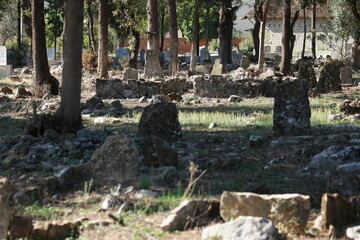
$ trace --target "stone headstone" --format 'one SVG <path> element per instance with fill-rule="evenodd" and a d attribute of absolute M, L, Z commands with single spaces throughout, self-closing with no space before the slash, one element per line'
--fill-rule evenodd
<path fill-rule="evenodd" d="M 48 60 L 54 60 L 55 58 L 55 48 L 48 48 L 46 49 L 47 51 L 47 56 Z"/>
<path fill-rule="evenodd" d="M 359 240 L 360 238 L 360 225 L 358 225 L 356 226 L 347 228 L 346 231 L 346 237 L 351 240 Z"/>
<path fill-rule="evenodd" d="M 245 216 L 240 216 L 232 221 L 226 223 L 213 225 L 204 229 L 202 233 L 202 239 L 205 240 L 216 239 L 243 240 L 247 239 L 266 240 L 277 240 L 281 239 L 279 235 L 277 230 L 273 224 L 271 220 L 259 217 Z"/>
<path fill-rule="evenodd" d="M 321 226 L 323 230 L 328 229 L 330 225 L 332 225 L 339 228 L 345 225 L 349 225 L 359 223 L 360 219 L 360 208 L 359 210 L 360 202 L 360 196 L 346 196 L 338 194 L 323 194 L 321 202 L 321 213 L 322 219 Z"/>
<path fill-rule="evenodd" d="M 133 68 L 127 67 L 125 70 L 124 74 L 123 81 L 134 80 L 138 80 L 138 70 Z"/>
<path fill-rule="evenodd" d="M 3 65 L 7 65 L 7 50 L 5 46 L 0 46 L 0 66 Z"/>
<path fill-rule="evenodd" d="M 311 89 L 315 88 L 317 86 L 317 82 L 315 73 L 314 68 L 314 64 L 310 61 L 307 61 L 303 62 L 299 62 L 299 70 L 298 74 L 300 79 L 305 79 L 307 80 L 308 88 Z"/>
<path fill-rule="evenodd" d="M 13 197 L 15 193 L 15 190 L 8 180 L 5 178 L 1 178 L 0 181 L 0 239 L 7 239 L 7 234 L 9 226 L 11 219 L 14 215 L 15 211 L 15 206 Z"/>
<path fill-rule="evenodd" d="M 220 208 L 220 215 L 226 222 L 236 218 L 239 216 L 249 216 L 260 217 L 275 220 L 283 225 L 286 232 L 299 233 L 303 232 L 307 222 L 310 212 L 310 197 L 305 195 L 295 194 L 283 194 L 265 195 L 246 192 L 225 192 L 221 195 Z"/>
<path fill-rule="evenodd" d="M 92 163 L 93 171 L 93 176 L 94 180 L 98 182 L 103 184 L 106 182 L 118 183 L 122 183 L 133 179 L 138 173 L 138 169 L 140 162 L 140 157 L 138 151 L 135 147 L 132 141 L 124 133 L 119 135 L 111 136 L 107 137 L 104 143 L 101 148 L 96 150 L 93 154 L 90 161 Z"/>
<path fill-rule="evenodd" d="M 143 65 L 145 62 L 145 51 L 143 48 L 140 52 L 139 56 L 139 60 Z"/>
<path fill-rule="evenodd" d="M 210 59 L 210 55 L 206 48 L 205 47 L 201 47 L 200 50 L 200 62 L 204 62 L 204 60 Z"/>
<path fill-rule="evenodd" d="M 114 64 L 117 65 L 121 64 L 123 60 L 127 61 L 129 58 L 129 50 L 126 48 L 118 48 L 116 51 L 115 60 Z"/>
<path fill-rule="evenodd" d="M 241 67 L 245 70 L 249 67 L 251 62 L 250 61 L 248 57 L 246 56 L 242 56 L 241 62 L 240 63 L 240 67 Z"/>
<path fill-rule="evenodd" d="M 333 91 L 339 91 L 342 89 L 341 87 L 340 70 L 342 66 L 342 62 L 338 60 L 334 60 L 331 58 L 327 58 L 325 62 L 325 66 L 321 69 L 320 76 L 318 83 L 318 91 L 321 93 L 327 93 Z"/>
<path fill-rule="evenodd" d="M 211 72 L 211 75 L 221 75 L 227 72 L 224 69 L 223 64 L 222 64 L 219 62 L 215 62 L 215 65 L 214 63 L 213 68 Z"/>
<path fill-rule="evenodd" d="M 170 61 L 170 51 L 165 51 L 163 52 L 164 56 L 164 60 L 168 62 Z"/>
<path fill-rule="evenodd" d="M 311 112 L 309 104 L 308 93 L 307 81 L 303 79 L 292 79 L 288 78 L 283 82 L 275 85 L 275 98 L 274 102 L 273 125 L 273 133 L 275 136 L 290 135 L 305 135 L 310 133 L 311 124 L 310 123 Z"/>
<path fill-rule="evenodd" d="M 163 72 L 159 61 L 158 55 L 152 50 L 147 50 L 146 53 L 145 65 L 144 72 L 147 77 L 159 77 L 163 76 Z"/>
<path fill-rule="evenodd" d="M 344 84 L 351 84 L 351 85 L 353 84 L 352 71 L 349 67 L 342 67 L 340 70 L 340 75 L 341 83 Z"/>
<path fill-rule="evenodd" d="M 143 112 L 141 118 L 139 122 L 137 136 L 142 137 L 156 136 L 162 139 L 169 141 L 177 140 L 182 137 L 182 133 L 180 125 L 178 118 L 178 109 L 176 108 L 176 104 L 164 102 L 153 104 L 146 107 Z"/>

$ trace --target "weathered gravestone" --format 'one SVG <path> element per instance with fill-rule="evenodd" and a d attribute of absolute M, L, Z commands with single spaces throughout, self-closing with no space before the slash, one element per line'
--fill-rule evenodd
<path fill-rule="evenodd" d="M 201 47 L 203 48 L 200 48 L 200 62 L 202 62 L 202 64 L 205 60 L 209 60 L 211 61 L 210 55 L 208 51 L 205 47 Z"/>
<path fill-rule="evenodd" d="M 129 58 L 129 50 L 126 48 L 119 48 L 116 50 L 115 63 L 113 64 L 117 65 L 121 65 L 122 63 L 122 61 L 127 61 Z"/>
<path fill-rule="evenodd" d="M 311 111 L 309 105 L 308 92 L 307 81 L 304 79 L 295 79 L 286 78 L 284 81 L 276 85 L 275 86 L 275 98 L 274 102 L 273 125 L 273 133 L 275 136 L 290 135 L 305 135 L 310 133 L 310 123 Z"/>
<path fill-rule="evenodd" d="M 300 79 L 305 79 L 307 80 L 308 88 L 311 89 L 315 88 L 317 86 L 317 82 L 315 73 L 314 68 L 314 64 L 310 61 L 308 61 L 298 62 L 299 66 L 299 70 L 298 74 Z"/>
<path fill-rule="evenodd" d="M 54 60 L 55 58 L 55 48 L 48 48 L 46 49 L 47 53 L 47 59 L 50 60 Z"/>
<path fill-rule="evenodd" d="M 145 67 L 144 70 L 146 76 L 149 77 L 159 77 L 163 76 L 163 73 L 158 56 L 153 50 L 147 50 L 146 53 Z"/>
<path fill-rule="evenodd" d="M 11 65 L 7 65 L 7 50 L 5 46 L 0 46 L 0 79 L 10 77 L 12 73 L 12 67 Z"/>
<path fill-rule="evenodd" d="M 226 71 L 226 70 L 223 64 L 221 64 L 219 59 L 217 60 L 216 60 L 213 66 L 211 73 L 211 75 L 221 75 L 227 72 Z"/>
<path fill-rule="evenodd" d="M 128 67 L 127 69 L 126 67 L 124 74 L 123 81 L 134 80 L 138 80 L 138 70 L 133 68 Z"/>
<path fill-rule="evenodd" d="M 242 58 L 240 62 L 240 67 L 244 69 L 245 70 L 249 67 L 251 62 L 250 61 L 248 57 L 246 56 L 242 56 Z"/>
<path fill-rule="evenodd" d="M 321 70 L 318 85 L 318 91 L 321 93 L 326 93 L 334 91 L 340 91 L 341 89 L 340 70 L 343 64 L 342 62 L 338 60 L 334 60 L 331 58 L 327 58 L 324 66 Z"/>
<path fill-rule="evenodd" d="M 340 70 L 340 75 L 341 83 L 344 84 L 351 84 L 351 85 L 353 84 L 352 71 L 349 67 L 342 67 Z"/>

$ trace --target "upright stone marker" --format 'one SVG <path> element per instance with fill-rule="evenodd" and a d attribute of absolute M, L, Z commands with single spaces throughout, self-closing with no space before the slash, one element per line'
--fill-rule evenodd
<path fill-rule="evenodd" d="M 48 60 L 55 60 L 55 48 L 47 48 L 47 56 Z"/>
<path fill-rule="evenodd" d="M 311 111 L 309 106 L 308 91 L 307 81 L 304 79 L 291 78 L 286 78 L 284 81 L 275 86 L 274 112 L 273 115 L 273 133 L 275 136 L 290 135 L 305 135 L 310 133 L 310 123 Z"/>
<path fill-rule="evenodd" d="M 0 65 L 7 65 L 7 50 L 5 46 L 0 46 Z"/>

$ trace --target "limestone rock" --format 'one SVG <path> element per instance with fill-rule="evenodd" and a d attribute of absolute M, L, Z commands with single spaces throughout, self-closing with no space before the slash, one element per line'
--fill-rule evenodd
<path fill-rule="evenodd" d="M 33 234 L 33 221 L 31 217 L 15 216 L 11 219 L 11 221 L 9 231 L 9 239 L 31 239 L 31 238 Z"/>
<path fill-rule="evenodd" d="M 310 197 L 308 196 L 297 194 L 287 194 L 265 195 L 243 192 L 245 193 L 235 192 L 224 192 L 222 195 L 220 205 L 220 213 L 223 219 L 226 221 L 237 218 L 239 216 L 253 216 L 257 217 L 268 218 L 277 223 L 281 223 L 286 231 L 289 232 L 302 233 L 305 227 L 309 216 L 310 208 Z"/>
<path fill-rule="evenodd" d="M 351 115 L 359 114 L 360 112 L 360 100 L 358 99 L 356 99 L 353 101 L 346 99 L 348 100 L 344 100 L 339 106 L 339 111 L 346 116 Z"/>
<path fill-rule="evenodd" d="M 335 227 L 341 227 L 347 225 L 358 223 L 360 220 L 360 208 L 359 210 L 360 202 L 360 196 L 346 196 L 339 194 L 323 194 L 321 202 L 321 212 L 322 220 L 321 225 L 323 230 L 328 229 L 331 224 Z"/>
<path fill-rule="evenodd" d="M 223 75 L 223 74 L 227 72 L 224 69 L 224 68 L 223 64 L 219 63 L 220 62 L 215 62 L 215 64 L 213 66 L 211 73 L 211 75 Z"/>
<path fill-rule="evenodd" d="M 13 197 L 15 192 L 15 190 L 8 180 L 5 178 L 0 178 L 0 239 L 6 239 L 7 237 L 7 233 L 10 223 L 10 221 L 13 216 L 15 212 L 15 209 Z"/>
<path fill-rule="evenodd" d="M 236 95 L 232 95 L 228 98 L 228 102 L 239 102 L 243 100 L 240 96 Z"/>
<path fill-rule="evenodd" d="M 138 80 L 138 70 L 133 68 L 127 67 L 125 70 L 124 74 L 123 81 L 134 80 Z"/>
<path fill-rule="evenodd" d="M 324 67 L 321 69 L 320 76 L 318 83 L 318 91 L 321 93 L 327 93 L 333 91 L 338 91 L 342 89 L 341 86 L 340 73 L 340 69 L 343 65 L 341 61 L 335 59 L 327 58 Z"/>
<path fill-rule="evenodd" d="M 67 167 L 58 172 L 55 176 L 57 177 L 58 181 L 58 187 L 62 190 L 66 190 L 72 187 L 76 184 L 82 183 L 91 179 L 92 175 L 92 167 L 91 163 L 85 163 L 77 165 L 68 167 Z"/>
<path fill-rule="evenodd" d="M 1 93 L 8 94 L 12 94 L 13 93 L 12 89 L 9 89 L 11 88 L 4 86 L 6 87 L 2 87 L 0 90 Z"/>
<path fill-rule="evenodd" d="M 162 222 L 160 226 L 163 231 L 167 231 L 182 230 L 190 228 L 193 223 L 189 222 L 189 218 L 195 218 L 200 215 L 204 217 L 211 215 L 218 212 L 219 203 L 215 201 L 210 202 L 201 200 L 185 200 L 176 208 L 172 210 L 166 219 Z"/>
<path fill-rule="evenodd" d="M 119 135 L 107 137 L 104 144 L 102 145 L 100 149 L 96 150 L 91 157 L 91 161 L 93 169 L 93 176 L 94 180 L 101 182 L 109 181 L 110 182 L 120 183 L 128 181 L 132 179 L 137 175 L 138 171 L 138 167 L 140 163 L 140 157 L 138 152 L 131 140 L 124 134 Z"/>
<path fill-rule="evenodd" d="M 314 66 L 313 62 L 309 61 L 304 61 L 306 62 L 300 62 L 299 65 L 299 70 L 298 74 L 300 79 L 306 79 L 307 81 L 308 89 L 312 89 L 316 87 L 317 85 L 316 74 L 315 76 Z"/>
<path fill-rule="evenodd" d="M 146 107 L 143 112 L 141 118 L 139 122 L 137 136 L 142 137 L 152 136 L 150 135 L 156 136 L 165 140 L 172 141 L 180 139 L 182 137 L 182 133 L 180 125 L 178 118 L 178 110 L 175 104 L 173 103 L 160 102 L 160 103 L 153 104 Z"/>
<path fill-rule="evenodd" d="M 360 240 L 360 225 L 357 226 L 351 227 L 350 227 L 346 229 L 346 237 L 350 240 Z"/>
<path fill-rule="evenodd" d="M 244 239 L 253 240 L 276 240 L 280 239 L 278 232 L 271 221 L 267 219 L 259 217 L 245 216 L 239 216 L 234 220 L 223 224 L 219 224 L 205 228 L 202 233 L 202 239 L 211 239 L 246 240 Z"/>
<path fill-rule="evenodd" d="M 250 61 L 248 57 L 247 56 L 243 56 L 241 61 L 240 63 L 240 67 L 244 69 L 245 70 L 249 67 L 251 62 Z"/>
<path fill-rule="evenodd" d="M 16 89 L 15 95 L 15 99 L 20 98 L 24 98 L 32 96 L 31 92 L 27 91 L 25 88 L 21 87 L 20 87 Z"/>
<path fill-rule="evenodd" d="M 90 98 L 90 99 L 86 101 L 84 108 L 93 110 L 96 109 L 101 109 L 105 107 L 105 105 L 101 98 L 98 96 L 96 95 Z"/>
<path fill-rule="evenodd" d="M 306 80 L 300 79 L 286 79 L 285 81 L 275 86 L 274 112 L 273 115 L 273 134 L 277 136 L 286 135 L 306 135 L 310 133 L 310 120 L 311 112 L 309 104 L 308 93 L 308 89 L 307 85 Z"/>

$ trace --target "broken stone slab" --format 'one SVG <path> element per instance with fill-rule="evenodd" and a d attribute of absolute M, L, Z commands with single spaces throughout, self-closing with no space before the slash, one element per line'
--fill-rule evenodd
<path fill-rule="evenodd" d="M 208 227 L 203 230 L 201 238 L 204 240 L 213 239 L 220 239 L 243 240 L 247 239 L 266 240 L 276 240 L 280 239 L 280 237 L 277 230 L 271 221 L 271 220 L 259 217 L 245 216 L 238 216 L 235 220 L 222 224 L 218 224 Z"/>
<path fill-rule="evenodd" d="M 178 93 L 187 92 L 188 90 L 188 85 L 185 78 L 169 78 L 171 79 L 167 79 L 161 82 L 160 87 L 160 92 L 164 94 L 168 94 L 174 92 L 174 93 Z"/>
<path fill-rule="evenodd" d="M 306 80 L 302 79 L 291 78 L 287 78 L 285 81 L 275 85 L 274 113 L 273 114 L 273 133 L 275 136 L 292 135 L 309 135 L 311 128 L 310 121 L 311 113 L 308 96 L 308 89 Z"/>
<path fill-rule="evenodd" d="M 321 206 L 321 213 L 322 219 L 321 226 L 323 230 L 327 230 L 331 224 L 335 227 L 341 227 L 345 225 L 357 224 L 360 220 L 360 196 L 345 196 L 337 193 L 333 194 L 327 194 L 322 195 Z"/>
<path fill-rule="evenodd" d="M 172 210 L 165 220 L 162 222 L 160 226 L 163 231 L 167 231 L 184 230 L 193 227 L 194 222 L 191 222 L 192 219 L 194 219 L 200 215 L 204 217 L 209 216 L 218 216 L 219 206 L 219 201 L 193 200 L 185 200 L 176 208 Z"/>
<path fill-rule="evenodd" d="M 243 100 L 240 96 L 236 95 L 232 95 L 228 98 L 228 102 L 239 102 Z"/>
<path fill-rule="evenodd" d="M 7 239 L 7 234 L 9 227 L 11 219 L 14 216 L 15 212 L 15 206 L 13 197 L 15 193 L 15 190 L 7 178 L 0 178 L 0 239 Z"/>
<path fill-rule="evenodd" d="M 330 58 L 327 58 L 324 67 L 321 69 L 320 76 L 317 87 L 317 90 L 321 93 L 327 93 L 333 91 L 339 91 L 343 88 L 341 86 L 340 71 L 341 66 L 342 68 L 343 63 L 340 61 L 336 59 L 334 60 Z"/>
<path fill-rule="evenodd" d="M 259 136 L 251 135 L 249 139 L 249 147 L 257 147 L 262 145 L 265 141 L 265 139 L 261 136 Z"/>
<path fill-rule="evenodd" d="M 317 85 L 317 81 L 314 69 L 314 65 L 312 61 L 306 61 L 304 62 L 299 62 L 299 70 L 298 75 L 300 79 L 306 79 L 307 81 L 308 89 L 312 89 L 316 87 Z"/>
<path fill-rule="evenodd" d="M 182 137 L 182 133 L 180 124 L 178 118 L 178 109 L 176 108 L 176 104 L 172 103 L 163 102 L 159 102 L 145 107 L 139 122 L 137 136 L 140 137 L 144 137 L 155 136 L 168 141 L 174 141 L 178 140 Z"/>
<path fill-rule="evenodd" d="M 346 237 L 350 240 L 360 240 L 360 225 L 356 226 L 350 227 L 346 229 Z"/>
<path fill-rule="evenodd" d="M 221 195 L 220 208 L 220 215 L 226 222 L 236 218 L 239 216 L 253 216 L 271 219 L 276 225 L 281 224 L 286 232 L 299 233 L 303 232 L 309 216 L 310 210 L 310 197 L 305 195 L 297 194 L 286 194 L 264 195 L 246 192 L 225 192 Z"/>
<path fill-rule="evenodd" d="M 92 177 L 92 164 L 90 163 L 85 163 L 77 165 L 74 166 L 66 167 L 54 175 L 57 177 L 58 183 L 58 188 L 61 190 L 67 190 L 71 188 L 76 184 L 82 183 L 86 181 L 89 181 Z"/>
<path fill-rule="evenodd" d="M 123 81 L 134 80 L 138 80 L 138 70 L 133 68 L 127 67 L 124 72 Z"/>
<path fill-rule="evenodd" d="M 245 70 L 249 67 L 250 67 L 251 62 L 250 61 L 248 57 L 247 56 L 243 56 L 240 62 L 240 67 L 244 69 Z"/>
<path fill-rule="evenodd" d="M 138 172 L 138 168 L 140 163 L 140 156 L 137 149 L 132 142 L 128 136 L 124 134 L 112 136 L 107 137 L 104 143 L 101 148 L 96 150 L 93 154 L 90 161 L 92 165 L 93 171 L 93 177 L 95 181 L 104 182 L 108 181 L 109 182 L 122 183 L 130 180 L 137 176 Z"/>

